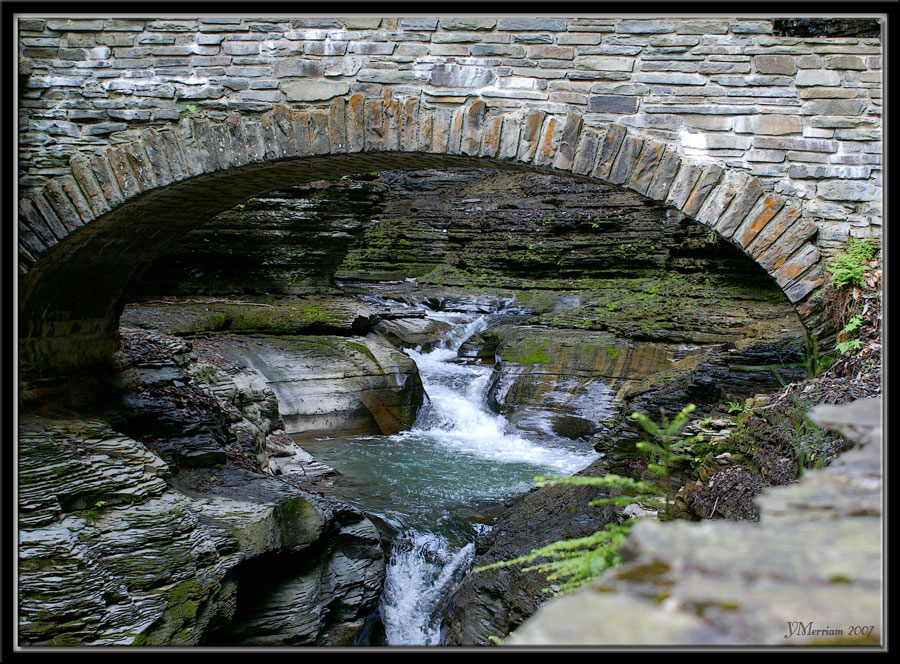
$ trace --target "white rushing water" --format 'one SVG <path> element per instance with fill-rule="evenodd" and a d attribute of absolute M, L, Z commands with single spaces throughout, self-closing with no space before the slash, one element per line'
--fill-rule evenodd
<path fill-rule="evenodd" d="M 577 451 L 538 440 L 531 440 L 512 430 L 504 416 L 491 412 L 486 403 L 493 368 L 483 365 L 466 365 L 454 363 L 459 346 L 471 336 L 489 327 L 494 315 L 429 312 L 427 316 L 452 324 L 450 334 L 443 346 L 429 352 L 405 351 L 417 364 L 429 401 L 414 428 L 391 437 L 397 443 L 413 443 L 427 449 L 449 452 L 464 468 L 466 457 L 477 463 L 490 462 L 498 467 L 525 467 L 529 477 L 522 489 L 526 489 L 534 475 L 545 473 L 571 474 L 585 467 L 598 456 L 592 451 Z M 440 602 L 455 586 L 467 570 L 474 555 L 474 543 L 460 548 L 439 533 L 410 529 L 400 535 L 389 563 L 381 610 L 388 645 L 440 645 L 441 616 L 436 615 Z M 493 478 L 484 477 L 479 480 L 489 486 Z M 491 495 L 490 487 L 486 486 L 484 495 Z"/>
<path fill-rule="evenodd" d="M 388 567 L 382 602 L 382 617 L 385 627 L 386 642 L 390 645 L 441 645 L 441 617 L 437 612 L 438 606 L 445 595 L 466 570 L 474 557 L 474 543 L 470 543 L 455 552 L 448 539 L 433 533 L 423 533 L 411 530 L 394 542 L 395 549 Z"/>

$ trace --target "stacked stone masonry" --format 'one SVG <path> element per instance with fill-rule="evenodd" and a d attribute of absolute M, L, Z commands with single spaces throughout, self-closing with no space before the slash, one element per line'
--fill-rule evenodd
<path fill-rule="evenodd" d="M 271 18 L 19 19 L 20 276 L 40 275 L 41 256 L 73 232 L 99 219 L 124 218 L 123 211 L 181 206 L 182 217 L 200 220 L 274 186 L 361 170 L 470 165 L 563 172 L 627 187 L 707 225 L 745 251 L 772 275 L 808 326 L 815 329 L 822 314 L 815 290 L 826 281 L 822 259 L 850 236 L 881 236 L 881 39 L 872 37 L 788 37 L 774 35 L 772 20 L 728 18 Z M 56 330 L 47 331 L 47 303 L 34 298 L 45 319 L 25 315 L 20 337 L 64 337 L 73 312 L 58 314 Z M 199 192 L 215 193 L 216 203 L 184 205 Z M 185 233 L 194 221 L 172 226 Z"/>

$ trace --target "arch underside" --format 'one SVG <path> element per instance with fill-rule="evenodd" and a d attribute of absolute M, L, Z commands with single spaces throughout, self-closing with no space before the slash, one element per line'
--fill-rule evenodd
<path fill-rule="evenodd" d="M 765 191 L 755 178 L 711 163 L 692 162 L 681 157 L 674 146 L 637 137 L 618 124 L 588 128 L 577 114 L 554 116 L 542 112 L 495 112 L 479 100 L 454 108 L 420 108 L 417 99 L 367 99 L 358 94 L 309 111 L 282 106 L 259 116 L 186 117 L 170 129 L 146 129 L 133 141 L 71 158 L 72 174 L 57 177 L 39 191 L 24 192 L 19 203 L 19 337 L 20 373 L 26 377 L 64 372 L 105 360 L 117 350 L 118 318 L 128 292 L 147 267 L 185 234 L 215 215 L 261 193 L 310 180 L 338 178 L 345 174 L 396 169 L 467 167 L 534 170 L 623 186 L 712 228 L 764 268 L 784 292 L 809 330 L 820 331 L 824 319 L 821 302 L 813 293 L 826 279 L 815 243 L 816 225 L 802 216 L 799 202 Z"/>

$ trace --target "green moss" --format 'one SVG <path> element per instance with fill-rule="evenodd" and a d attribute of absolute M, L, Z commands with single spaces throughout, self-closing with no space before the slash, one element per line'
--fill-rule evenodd
<path fill-rule="evenodd" d="M 346 345 L 367 357 L 370 360 L 374 363 L 382 375 L 386 375 L 386 372 L 371 350 L 364 345 L 355 342 L 347 341 Z"/>
<path fill-rule="evenodd" d="M 502 349 L 502 358 L 506 361 L 522 364 L 549 364 L 553 361 L 548 350 L 548 341 L 528 338 L 521 340 Z"/>
<path fill-rule="evenodd" d="M 694 612 L 696 615 L 701 617 L 705 615 L 708 610 L 712 608 L 730 612 L 735 611 L 740 609 L 740 605 L 734 602 L 706 601 L 708 602 L 699 602 L 694 605 Z"/>
<path fill-rule="evenodd" d="M 661 577 L 672 570 L 670 565 L 663 561 L 655 560 L 651 562 L 626 568 L 616 573 L 616 578 L 623 581 L 648 582 L 659 582 Z"/>

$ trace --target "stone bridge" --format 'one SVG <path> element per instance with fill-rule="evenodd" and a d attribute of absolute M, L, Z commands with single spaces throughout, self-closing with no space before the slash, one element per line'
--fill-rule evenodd
<path fill-rule="evenodd" d="M 150 263 L 187 232 L 216 214 L 260 193 L 297 182 L 381 169 L 466 166 L 541 170 L 623 186 L 706 225 L 743 250 L 774 278 L 809 329 L 821 331 L 825 257 L 852 236 L 881 236 L 881 27 L 877 18 L 851 20 L 707 18 L 371 18 L 268 17 L 256 18 L 19 18 L 19 372 L 26 380 L 101 363 L 117 349 L 118 317 L 131 287 Z"/>

